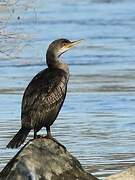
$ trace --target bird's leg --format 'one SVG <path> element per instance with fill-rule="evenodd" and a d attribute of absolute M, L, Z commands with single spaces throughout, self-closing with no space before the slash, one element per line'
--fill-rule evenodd
<path fill-rule="evenodd" d="M 37 132 L 35 131 L 34 131 L 34 138 L 35 140 L 37 136 Z"/>
<path fill-rule="evenodd" d="M 66 149 L 66 147 L 59 142 L 54 138 L 53 137 L 51 133 L 50 126 L 48 127 L 46 127 L 47 132 L 47 136 L 46 134 L 45 138 L 50 139 L 57 143 L 59 145 L 63 147 L 65 151 Z"/>
<path fill-rule="evenodd" d="M 50 127 L 51 126 L 47 127 L 46 128 L 47 133 L 46 138 L 51 139 L 53 139 L 50 128 Z"/>
<path fill-rule="evenodd" d="M 37 135 L 37 133 L 38 132 L 34 131 L 34 139 L 41 138 L 42 136 L 41 135 Z"/>

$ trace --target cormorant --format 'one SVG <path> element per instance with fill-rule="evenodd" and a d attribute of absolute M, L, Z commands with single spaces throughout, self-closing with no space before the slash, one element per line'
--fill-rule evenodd
<path fill-rule="evenodd" d="M 80 42 L 80 40 L 76 41 L 70 41 L 66 39 L 60 39 L 53 41 L 49 46 L 46 55 L 46 61 L 48 68 L 43 70 L 36 75 L 31 81 L 27 87 L 24 93 L 22 101 L 21 114 L 21 128 L 9 143 L 7 146 L 9 148 L 16 148 L 20 146 L 25 140 L 27 136 L 32 129 L 34 130 L 34 138 L 38 137 L 37 136 L 37 132 L 43 127 L 46 127 L 47 133 L 47 138 L 54 139 L 51 134 L 50 127 L 53 123 L 57 117 L 62 106 L 66 95 L 68 79 L 69 79 L 69 72 L 68 65 L 61 61 L 59 58 L 62 54 L 72 47 Z"/>

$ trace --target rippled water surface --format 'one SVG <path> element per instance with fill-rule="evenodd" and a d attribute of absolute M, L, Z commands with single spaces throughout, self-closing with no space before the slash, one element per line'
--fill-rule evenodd
<path fill-rule="evenodd" d="M 71 152 L 79 159 L 82 164 L 88 171 L 101 178 L 108 175 L 124 169 L 134 164 L 135 160 L 135 78 L 135 1 L 131 0 L 67 0 L 60 1 L 52 0 L 48 1 L 40 0 L 34 1 L 30 0 L 29 3 L 25 0 L 16 2 L 11 0 L 0 2 L 0 23 L 1 27 L 0 32 L 0 125 L 0 168 L 2 169 L 9 160 L 18 150 L 5 149 L 6 145 L 20 127 L 20 113 L 21 101 L 24 90 L 34 75 L 46 67 L 45 62 L 45 52 L 48 45 L 52 40 L 62 37 L 70 39 L 86 39 L 81 44 L 64 55 L 63 58 L 70 66 L 70 81 L 68 87 L 68 94 L 66 100 L 57 120 L 52 127 L 52 131 L 55 137 L 63 143 L 67 148 Z M 44 129 L 39 133 L 43 134 L 46 133 Z M 32 134 L 28 138 L 32 138 Z"/>

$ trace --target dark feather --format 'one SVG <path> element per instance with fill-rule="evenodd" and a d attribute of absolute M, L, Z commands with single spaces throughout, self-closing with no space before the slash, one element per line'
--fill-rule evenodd
<path fill-rule="evenodd" d="M 68 74 L 64 71 L 60 69 L 49 69 L 49 68 L 42 71 L 35 76 L 29 84 L 24 94 L 22 104 L 22 126 L 26 126 L 25 127 L 34 129 L 38 131 L 40 129 L 44 126 L 49 126 L 53 123 L 57 116 L 59 112 L 65 98 L 67 86 L 68 78 Z"/>
<path fill-rule="evenodd" d="M 9 143 L 8 142 L 7 148 L 16 148 L 20 146 L 25 140 L 31 129 L 23 128 L 21 128 Z"/>

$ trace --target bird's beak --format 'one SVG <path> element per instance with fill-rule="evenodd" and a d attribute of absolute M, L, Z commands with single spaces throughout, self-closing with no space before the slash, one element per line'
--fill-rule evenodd
<path fill-rule="evenodd" d="M 60 49 L 58 53 L 58 57 L 60 57 L 60 56 L 71 48 L 80 43 L 83 39 L 81 39 L 79 40 L 74 41 L 67 43 L 66 44 L 66 45 Z"/>
<path fill-rule="evenodd" d="M 74 41 L 73 41 L 66 45 L 67 47 L 65 48 L 71 48 L 78 44 L 82 41 L 84 40 L 82 39 Z"/>

